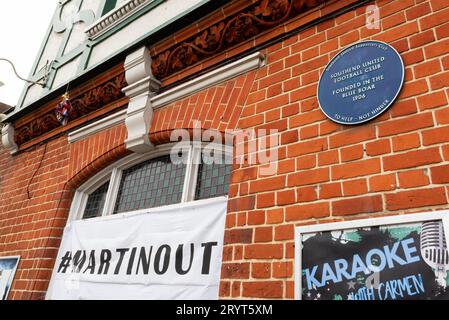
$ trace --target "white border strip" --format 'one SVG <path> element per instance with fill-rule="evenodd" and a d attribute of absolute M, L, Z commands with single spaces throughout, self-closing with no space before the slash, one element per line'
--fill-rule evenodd
<path fill-rule="evenodd" d="M 71 143 L 81 140 L 89 136 L 96 134 L 96 133 L 114 126 L 121 123 L 125 122 L 127 110 L 125 109 L 108 116 L 74 131 L 70 132 L 68 135 L 68 142 Z"/>
<path fill-rule="evenodd" d="M 90 40 L 94 40 L 111 29 L 119 23 L 134 13 L 140 10 L 144 6 L 155 1 L 153 0 L 130 0 L 125 3 L 123 3 L 120 7 L 116 8 L 87 27 L 84 31 L 88 36 Z"/>
<path fill-rule="evenodd" d="M 8 282 L 9 286 L 6 293 L 5 298 L 5 300 L 7 300 L 12 287 L 17 270 L 20 262 L 21 256 L 19 255 L 15 255 L 17 256 L 8 256 L 0 257 L 0 260 L 15 259 L 17 259 L 15 266 L 13 270 L 10 275 L 10 282 Z M 0 298 L 2 298 L 1 296 Z M 1 299 L 0 301 L 2 301 Z"/>
<path fill-rule="evenodd" d="M 295 300 L 301 300 L 302 296 L 298 293 L 302 292 L 302 279 L 301 275 L 302 269 L 302 252 L 301 239 L 303 234 L 307 234 L 321 232 L 338 230 L 353 229 L 364 227 L 372 227 L 376 226 L 404 224 L 437 220 L 442 220 L 445 234 L 447 235 L 449 228 L 449 210 L 441 210 L 432 212 L 412 214 L 402 214 L 393 216 L 376 218 L 370 218 L 347 221 L 314 225 L 303 226 L 295 227 L 295 243 L 294 274 L 294 284 L 295 292 L 294 294 Z M 449 248 L 449 237 L 446 236 L 447 245 Z"/>
<path fill-rule="evenodd" d="M 151 100 L 153 108 L 156 109 L 164 106 L 185 97 L 209 87 L 211 87 L 229 79 L 253 70 L 262 67 L 265 63 L 265 56 L 259 52 L 257 52 L 232 63 L 226 65 L 180 85 L 175 87 L 152 98 Z"/>
<path fill-rule="evenodd" d="M 207 88 L 214 86 L 220 83 L 237 76 L 259 68 L 265 65 L 265 56 L 259 51 L 239 60 L 207 73 L 199 77 L 175 87 L 167 91 L 157 95 L 151 98 L 151 102 L 153 109 L 157 109 Z M 69 133 L 68 138 L 68 143 L 74 143 L 98 132 L 114 126 L 120 123 L 124 123 L 127 116 L 127 110 L 121 110 L 121 111 Z"/>

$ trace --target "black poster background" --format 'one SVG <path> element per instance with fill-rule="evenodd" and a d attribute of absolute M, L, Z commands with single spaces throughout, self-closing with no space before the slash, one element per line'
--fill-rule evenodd
<path fill-rule="evenodd" d="M 301 254 L 302 274 L 302 300 L 337 300 L 350 300 L 348 295 L 355 293 L 361 288 L 366 287 L 365 281 L 368 276 L 361 272 L 352 280 L 357 284 L 350 286 L 349 281 L 343 277 L 343 281 L 335 283 L 331 281 L 322 287 L 309 290 L 304 270 L 311 269 L 318 264 L 318 270 L 315 277 L 320 281 L 323 264 L 328 262 L 332 267 L 334 261 L 341 258 L 348 260 L 348 266 L 352 265 L 354 254 L 359 254 L 364 262 L 366 255 L 372 248 L 382 248 L 386 245 L 390 246 L 399 241 L 389 232 L 395 228 L 401 228 L 401 225 L 387 227 L 382 230 L 378 227 L 360 228 L 350 231 L 358 233 L 361 241 L 341 241 L 333 237 L 330 231 L 317 233 L 302 242 L 302 250 L 297 254 Z M 420 247 L 420 233 L 415 230 L 408 233 L 402 240 L 412 238 L 414 242 L 413 246 L 417 248 L 415 255 L 419 255 L 419 261 L 401 266 L 396 263 L 393 269 L 386 268 L 378 274 L 380 283 L 385 283 L 391 280 L 400 279 L 413 275 L 421 275 L 425 291 L 411 297 L 404 293 L 404 297 L 396 296 L 396 300 L 449 300 L 449 286 L 443 287 L 438 285 L 434 271 L 422 258 Z M 396 253 L 400 256 L 404 256 L 401 245 Z M 419 231 L 422 223 L 415 223 L 408 226 L 418 226 Z M 376 291 L 375 300 L 380 300 Z"/>

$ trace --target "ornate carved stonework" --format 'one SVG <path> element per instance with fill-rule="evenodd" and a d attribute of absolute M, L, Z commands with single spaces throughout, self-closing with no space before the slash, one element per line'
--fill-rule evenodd
<path fill-rule="evenodd" d="M 154 76 L 159 79 L 162 79 L 195 64 L 228 48 L 234 46 L 278 25 L 293 17 L 298 15 L 325 2 L 325 0 L 260 0 L 244 11 L 222 21 L 216 24 L 199 34 L 169 49 L 153 58 L 152 69 Z"/>
<path fill-rule="evenodd" d="M 72 109 L 70 113 L 70 121 L 74 120 L 90 113 L 104 106 L 125 96 L 122 90 L 126 85 L 125 73 L 122 73 L 95 88 L 81 94 L 71 99 Z M 58 120 L 54 108 L 53 108 L 41 116 L 17 128 L 16 127 L 15 139 L 16 143 L 20 145 L 26 142 L 61 126 L 61 124 Z"/>

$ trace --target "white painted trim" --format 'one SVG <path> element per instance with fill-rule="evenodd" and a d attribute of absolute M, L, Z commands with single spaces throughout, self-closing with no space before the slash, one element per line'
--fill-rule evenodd
<path fill-rule="evenodd" d="M 115 168 L 112 170 L 111 177 L 109 187 L 106 195 L 105 202 L 101 216 L 105 216 L 113 214 L 115 207 L 116 202 L 118 193 L 119 191 L 120 183 L 122 175 L 122 170 L 117 169 L 119 168 Z"/>
<path fill-rule="evenodd" d="M 128 86 L 122 90 L 129 99 L 127 114 L 125 121 L 128 135 L 125 141 L 126 148 L 137 153 L 146 153 L 154 148 L 149 138 L 149 134 L 153 117 L 153 108 L 150 100 L 155 94 L 160 86 L 160 82 L 152 75 L 151 66 L 151 58 L 149 48 L 142 47 L 126 57 L 125 64 L 125 75 Z"/>
<path fill-rule="evenodd" d="M 125 74 L 128 85 L 122 90 L 129 99 L 128 108 L 125 122 L 128 134 L 125 144 L 126 148 L 136 153 L 145 153 L 150 151 L 154 147 L 150 141 L 148 133 L 151 129 L 151 124 L 154 114 L 154 110 L 170 103 L 217 84 L 260 67 L 265 64 L 265 57 L 259 52 L 254 53 L 189 81 L 160 94 L 156 94 L 160 86 L 160 82 L 152 75 L 151 64 L 152 62 L 149 50 L 145 46 L 128 55 L 125 62 Z"/>
<path fill-rule="evenodd" d="M 13 256 L 4 256 L 0 257 L 0 261 L 3 260 L 13 259 L 17 259 L 16 263 L 13 270 L 10 275 L 10 282 L 8 281 L 9 286 L 6 293 L 5 298 L 8 299 L 9 294 L 12 287 L 13 281 L 14 283 L 16 273 L 20 262 L 21 257 L 20 255 L 17 255 Z"/>
<path fill-rule="evenodd" d="M 303 234 L 340 230 L 355 229 L 365 227 L 371 227 L 389 225 L 396 225 L 405 224 L 438 220 L 442 221 L 448 247 L 449 247 L 449 237 L 447 236 L 449 228 L 449 210 L 442 210 L 432 212 L 412 214 L 402 214 L 393 216 L 374 218 L 370 218 L 347 221 L 314 225 L 302 226 L 295 227 L 295 252 L 294 267 L 295 273 L 294 277 L 295 297 L 296 300 L 301 300 L 302 284 L 301 271 L 302 273 L 302 254 L 301 239 Z"/>
<path fill-rule="evenodd" d="M 130 0 L 119 7 L 113 10 L 109 13 L 102 17 L 97 21 L 87 27 L 84 32 L 86 33 L 90 40 L 94 40 L 111 29 L 125 19 L 141 9 L 143 7 L 155 1 L 156 0 Z"/>
<path fill-rule="evenodd" d="M 105 169 L 101 171 L 101 172 L 90 179 L 80 187 L 79 187 L 74 196 L 70 210 L 69 219 L 72 220 L 82 219 L 89 195 L 109 180 L 111 176 L 111 172 Z"/>
<path fill-rule="evenodd" d="M 81 220 L 84 213 L 84 209 L 86 204 L 88 194 L 81 191 L 77 190 L 73 198 L 70 209 L 68 219 L 68 221 L 77 220 Z"/>
<path fill-rule="evenodd" d="M 155 96 L 151 98 L 151 103 L 154 109 L 159 108 L 185 97 L 207 88 L 214 86 L 220 83 L 237 76 L 261 67 L 265 64 L 265 57 L 259 51 L 248 56 L 219 68 L 194 79 Z"/>
<path fill-rule="evenodd" d="M 122 171 L 147 160 L 161 156 L 169 154 L 171 150 L 175 143 L 166 144 L 157 146 L 151 151 L 144 154 L 139 154 L 135 153 L 128 156 L 119 160 L 114 164 L 109 167 L 116 168 Z"/>
<path fill-rule="evenodd" d="M 15 130 L 12 124 L 8 123 L 5 123 L 2 128 L 1 131 L 1 140 L 4 147 L 13 155 L 17 153 L 18 151 L 18 147 L 15 141 Z"/>
<path fill-rule="evenodd" d="M 197 182 L 199 165 L 198 164 L 201 158 L 202 151 L 201 146 L 196 148 L 195 144 L 191 153 L 190 165 L 189 171 L 185 174 L 190 176 L 186 180 L 186 184 L 184 186 L 185 191 L 183 194 L 183 201 L 187 202 L 196 200 L 195 199 L 196 188 Z"/>
<path fill-rule="evenodd" d="M 360 219 L 348 221 L 329 223 L 296 227 L 296 232 L 303 234 L 337 230 L 350 229 L 365 227 L 372 227 L 382 225 L 404 224 L 425 221 L 440 220 L 449 215 L 449 210 L 442 210 L 433 212 L 410 214 L 403 214 L 385 217 Z"/>
<path fill-rule="evenodd" d="M 68 142 L 73 143 L 77 141 L 82 140 L 89 136 L 93 135 L 99 132 L 125 122 L 127 110 L 122 110 L 90 124 L 73 131 L 68 134 Z"/>
<path fill-rule="evenodd" d="M 194 172 L 194 155 L 197 151 L 195 147 L 190 146 L 188 150 L 187 159 L 186 169 L 185 174 L 183 186 L 183 190 L 181 199 L 181 203 L 184 203 L 189 201 L 189 193 L 190 195 L 192 189 L 192 185 L 191 181 L 192 181 L 196 174 L 196 172 Z"/>

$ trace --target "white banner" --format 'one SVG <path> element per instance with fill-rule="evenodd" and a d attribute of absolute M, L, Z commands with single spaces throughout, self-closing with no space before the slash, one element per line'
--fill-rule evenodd
<path fill-rule="evenodd" d="M 116 215 L 99 219 L 75 221 L 66 226 L 47 295 L 47 299 L 180 299 L 192 300 L 218 299 L 227 199 L 223 198 L 214 199 L 153 209 L 140 213 Z"/>

